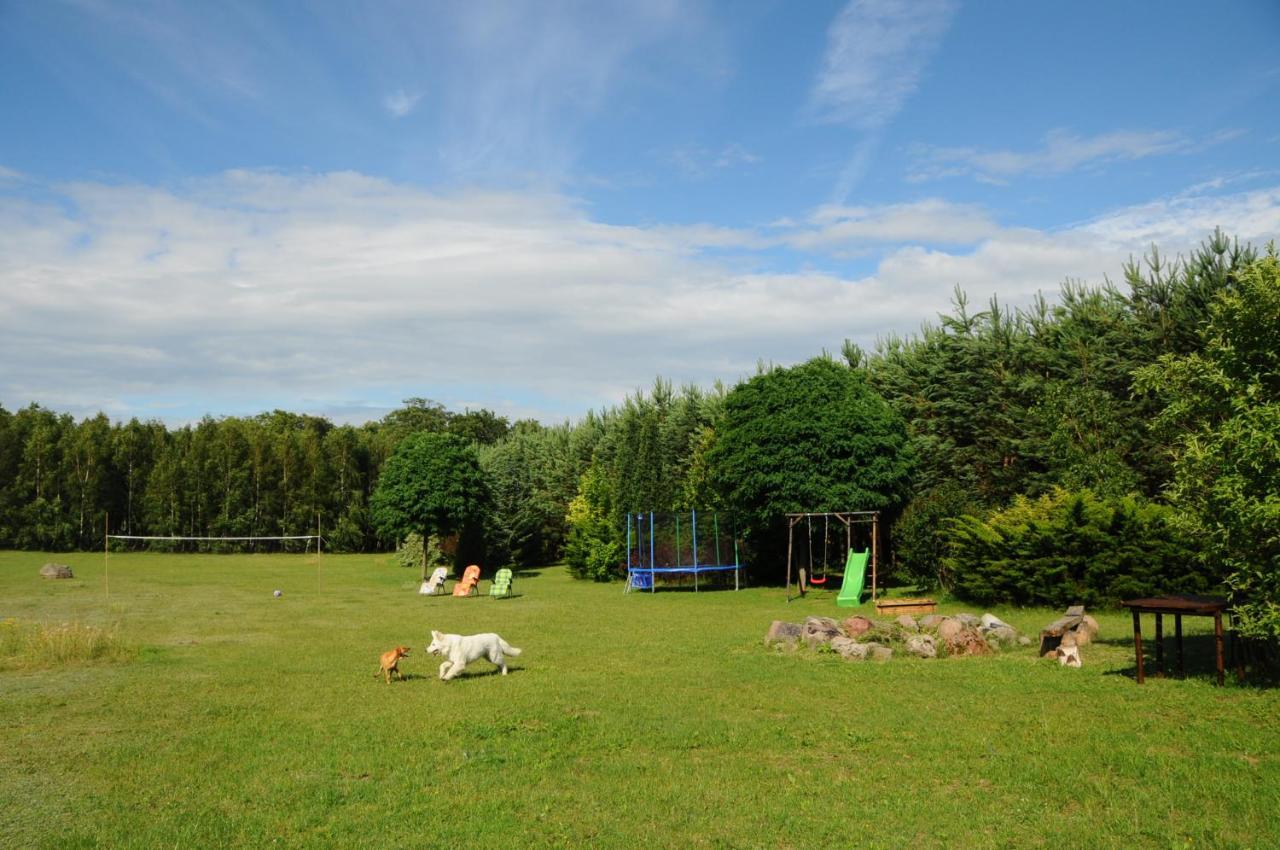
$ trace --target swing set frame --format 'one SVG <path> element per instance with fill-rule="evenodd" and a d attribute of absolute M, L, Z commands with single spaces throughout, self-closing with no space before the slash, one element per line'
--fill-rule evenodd
<path fill-rule="evenodd" d="M 814 519 L 821 519 L 828 524 L 833 520 L 840 522 L 844 527 L 846 540 L 845 551 L 852 549 L 852 530 L 854 525 L 871 524 L 870 558 L 872 602 L 877 599 L 878 571 L 878 544 L 880 511 L 837 511 L 833 512 L 802 512 L 785 514 L 788 526 L 786 590 L 790 594 L 794 557 L 794 532 L 797 525 L 803 522 L 807 524 L 810 556 L 808 563 L 812 566 L 812 523 Z M 805 569 L 798 569 L 797 586 L 801 595 L 807 591 Z M 810 585 L 825 587 L 827 578 L 824 566 L 823 581 L 816 583 L 808 581 Z M 826 557 L 825 549 L 828 533 L 824 527 L 824 565 Z"/>

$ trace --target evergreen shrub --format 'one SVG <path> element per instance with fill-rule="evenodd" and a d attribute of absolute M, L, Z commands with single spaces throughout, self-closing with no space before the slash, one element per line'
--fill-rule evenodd
<path fill-rule="evenodd" d="M 1036 499 L 1018 497 L 1011 506 L 984 519 L 967 515 L 944 521 L 942 537 L 946 552 L 942 560 L 957 595 L 981 604 L 1004 603 L 1061 607 L 1080 603 L 1090 606 L 1110 606 L 1125 598 L 1171 593 L 1206 593 L 1217 588 L 1224 577 L 1201 562 L 1195 542 L 1174 521 L 1174 509 L 1130 496 L 1107 500 L 1086 489 L 1076 492 L 1057 488 Z"/>

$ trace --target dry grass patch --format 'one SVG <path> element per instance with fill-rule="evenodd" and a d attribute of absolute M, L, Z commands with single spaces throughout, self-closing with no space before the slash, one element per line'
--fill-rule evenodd
<path fill-rule="evenodd" d="M 57 623 L 25 623 L 14 618 L 0 620 L 0 669 L 35 669 L 87 662 L 127 660 L 135 654 L 135 649 L 121 637 L 119 623 L 99 626 L 77 622 Z"/>

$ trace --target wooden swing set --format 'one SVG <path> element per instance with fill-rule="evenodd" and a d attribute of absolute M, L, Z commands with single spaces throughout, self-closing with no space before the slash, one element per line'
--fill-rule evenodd
<path fill-rule="evenodd" d="M 798 567 L 797 584 L 800 595 L 804 595 L 809 586 L 824 588 L 828 581 L 828 569 L 830 541 L 833 527 L 837 536 L 839 531 L 838 523 L 843 526 L 845 533 L 845 553 L 852 549 L 852 530 L 854 525 L 870 524 L 870 557 L 872 601 L 876 599 L 877 590 L 878 544 L 878 533 L 879 511 L 841 511 L 837 512 L 803 512 L 786 514 L 788 527 L 787 570 L 787 592 L 790 593 L 795 555 L 795 527 L 803 522 L 807 528 L 807 539 L 808 569 Z M 822 559 L 820 576 L 815 565 L 813 540 L 815 520 L 820 520 L 822 528 Z"/>

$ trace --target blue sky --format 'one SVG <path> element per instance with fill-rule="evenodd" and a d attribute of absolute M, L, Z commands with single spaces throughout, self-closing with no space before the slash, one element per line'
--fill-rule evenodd
<path fill-rule="evenodd" d="M 946 308 L 953 287 L 1019 304 L 1069 278 L 1098 282 L 1152 243 L 1183 253 L 1218 226 L 1258 242 L 1280 233 L 1280 6 L 1273 2 L 1053 3 L 878 0 L 795 3 L 137 3 L 0 3 L 0 404 L 179 420 L 282 406 L 359 422 L 413 395 L 552 420 L 615 401 L 658 375 L 703 384 L 747 375 L 759 359 L 793 363 L 852 338 L 868 346 L 884 333 L 909 331 Z"/>

